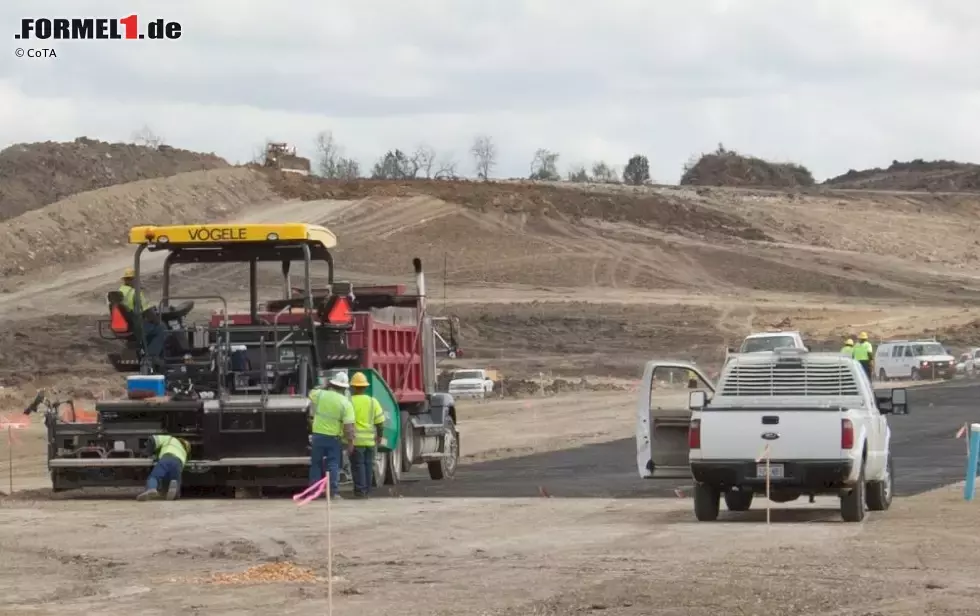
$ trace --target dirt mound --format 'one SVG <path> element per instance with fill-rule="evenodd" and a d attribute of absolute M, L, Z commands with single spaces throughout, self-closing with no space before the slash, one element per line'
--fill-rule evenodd
<path fill-rule="evenodd" d="M 581 191 L 563 187 L 539 184 L 425 180 L 395 181 L 367 180 L 352 182 L 335 181 L 268 170 L 269 181 L 274 190 L 285 198 L 307 200 L 331 199 L 348 200 L 372 197 L 400 197 L 429 196 L 485 213 L 489 212 L 569 219 L 593 218 L 613 222 L 625 222 L 654 227 L 670 232 L 689 233 L 710 236 L 724 236 L 752 240 L 768 240 L 768 235 L 739 217 L 671 196 L 655 193 L 624 193 Z"/>
<path fill-rule="evenodd" d="M 80 194 L 0 223 L 0 275 L 15 275 L 47 265 L 77 263 L 98 252 L 125 245 L 129 227 L 139 224 L 172 224 L 203 220 L 208 221 L 221 220 L 249 206 L 264 203 L 276 197 L 268 189 L 262 175 L 248 169 L 232 168 L 181 174 L 170 178 L 135 182 Z"/>
<path fill-rule="evenodd" d="M 109 143 L 81 137 L 72 142 L 49 142 L 13 145 L 0 152 L 0 220 L 6 220 L 78 193 L 135 181 L 170 176 L 185 172 L 230 167 L 229 163 L 213 154 L 205 154 L 164 146 L 150 147 L 121 143 Z"/>
<path fill-rule="evenodd" d="M 893 161 L 887 169 L 877 168 L 858 171 L 852 169 L 842 175 L 827 180 L 822 184 L 834 188 L 857 189 L 896 190 L 947 192 L 972 191 L 980 190 L 980 165 L 946 160 L 927 161 L 918 159 L 906 162 Z"/>
<path fill-rule="evenodd" d="M 680 181 L 680 185 L 751 187 L 769 187 L 784 188 L 813 186 L 815 182 L 810 171 L 801 165 L 790 163 L 775 163 L 754 157 L 742 155 L 736 152 L 720 148 L 715 152 L 703 155 L 694 163 L 686 167 Z"/>

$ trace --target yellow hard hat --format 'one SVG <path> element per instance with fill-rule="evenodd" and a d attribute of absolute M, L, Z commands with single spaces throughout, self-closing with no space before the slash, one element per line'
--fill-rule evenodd
<path fill-rule="evenodd" d="M 135 272 L 134 268 L 130 267 L 129 267 L 124 270 L 122 277 L 123 279 L 130 278 L 134 278 L 135 276 Z"/>
<path fill-rule="evenodd" d="M 859 339 L 862 340 L 868 340 L 868 334 L 865 332 L 861 332 L 859 335 Z"/>
<path fill-rule="evenodd" d="M 353 376 L 349 384 L 353 387 L 368 387 L 369 385 L 368 379 L 366 377 L 362 372 L 356 372 Z"/>
<path fill-rule="evenodd" d="M 845 341 L 845 345 L 848 346 L 853 346 L 854 344 L 854 343 L 853 339 L 849 338 Z"/>

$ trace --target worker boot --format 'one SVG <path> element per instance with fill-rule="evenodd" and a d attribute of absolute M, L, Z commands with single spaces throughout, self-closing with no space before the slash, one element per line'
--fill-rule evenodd
<path fill-rule="evenodd" d="M 178 481 L 174 480 L 170 482 L 170 483 L 167 489 L 166 496 L 166 500 L 171 501 L 175 500 L 179 497 L 180 485 Z"/>
<path fill-rule="evenodd" d="M 161 495 L 158 490 L 154 489 L 149 489 L 144 491 L 137 496 L 137 500 L 140 501 L 154 500 L 159 499 Z"/>

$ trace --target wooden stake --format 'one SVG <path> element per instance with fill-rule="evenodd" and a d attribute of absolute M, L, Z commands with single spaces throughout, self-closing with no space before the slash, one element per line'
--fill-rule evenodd
<path fill-rule="evenodd" d="M 332 590 L 333 580 L 332 555 L 332 529 L 331 506 L 332 496 L 330 488 L 330 472 L 328 469 L 326 475 L 328 480 L 326 488 L 327 502 L 326 512 L 327 522 L 327 547 L 328 569 L 328 608 L 327 612 L 328 616 L 332 616 L 332 609 L 333 605 L 332 600 L 333 594 Z"/>
<path fill-rule="evenodd" d="M 12 426 L 8 425 L 7 429 L 8 443 L 8 468 L 9 490 L 9 494 L 13 496 L 13 450 L 12 452 L 13 447 Z"/>
<path fill-rule="evenodd" d="M 771 478 L 770 455 L 769 446 L 767 445 L 765 450 L 766 462 L 766 497 L 767 501 L 766 505 L 766 516 L 767 526 L 771 525 L 771 507 L 770 492 Z"/>

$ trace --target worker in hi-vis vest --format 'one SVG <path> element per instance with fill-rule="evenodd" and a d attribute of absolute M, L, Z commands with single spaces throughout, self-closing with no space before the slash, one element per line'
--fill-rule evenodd
<path fill-rule="evenodd" d="M 352 391 L 351 402 L 353 406 L 355 419 L 354 450 L 351 456 L 351 472 L 354 484 L 354 496 L 358 498 L 367 498 L 373 481 L 373 467 L 377 445 L 385 445 L 383 434 L 385 423 L 385 413 L 377 399 L 367 394 L 369 381 L 362 372 L 354 373 L 350 383 Z M 393 462 L 399 464 L 400 460 Z"/>
<path fill-rule="evenodd" d="M 848 338 L 845 342 L 843 347 L 841 348 L 840 353 L 854 358 L 854 342 L 852 338 Z"/>
<path fill-rule="evenodd" d="M 863 367 L 869 379 L 873 379 L 873 346 L 869 341 L 867 332 L 861 332 L 858 337 L 859 341 L 854 347 L 853 356 Z"/>
<path fill-rule="evenodd" d="M 161 357 L 163 353 L 167 330 L 165 325 L 160 320 L 156 310 L 149 310 L 155 307 L 150 304 L 141 289 L 139 296 L 139 306 L 140 312 L 143 316 L 142 325 L 147 344 L 145 352 L 152 357 Z M 122 304 L 130 313 L 134 313 L 136 309 L 137 297 L 136 291 L 134 286 L 135 272 L 134 268 L 129 267 L 124 270 L 119 291 L 122 296 Z"/>
<path fill-rule="evenodd" d="M 166 488 L 166 500 L 175 500 L 179 494 L 181 475 L 191 448 L 189 443 L 185 439 L 163 434 L 159 434 L 150 436 L 144 448 L 144 452 L 155 457 L 156 461 L 146 482 L 145 490 L 136 497 L 139 501 L 161 498 L 160 488 Z"/>
<path fill-rule="evenodd" d="M 346 394 L 349 384 L 346 372 L 340 372 L 327 379 L 327 389 L 315 388 L 308 394 L 312 404 L 311 409 L 313 414 L 310 439 L 311 449 L 311 457 L 309 473 L 309 486 L 323 480 L 324 468 L 329 474 L 329 498 L 339 500 L 339 476 L 344 445 L 342 438 L 346 436 L 348 455 L 352 455 L 354 431 L 354 409 Z"/>

